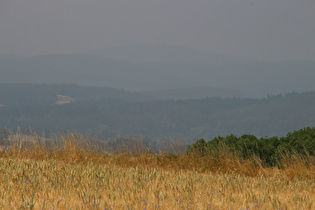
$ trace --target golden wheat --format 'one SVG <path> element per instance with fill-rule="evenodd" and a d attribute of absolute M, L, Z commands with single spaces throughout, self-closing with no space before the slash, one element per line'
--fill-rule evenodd
<path fill-rule="evenodd" d="M 183 154 L 179 155 L 172 155 L 168 153 L 164 155 L 149 154 L 142 152 L 133 155 L 129 153 L 106 155 L 78 146 L 82 145 L 75 135 L 71 134 L 60 138 L 65 143 L 61 146 L 51 150 L 42 145 L 36 144 L 38 137 L 31 137 L 34 143 L 26 147 L 21 146 L 21 139 L 14 138 L 19 142 L 11 147 L 10 151 L 0 152 L 0 209 L 7 209 L 313 209 L 315 197 L 314 172 L 314 166 L 297 161 L 293 164 L 288 164 L 285 169 L 266 168 L 252 161 L 246 161 L 234 158 L 228 154 L 223 154 L 221 161 L 211 160 L 211 158 L 193 157 L 188 157 Z"/>

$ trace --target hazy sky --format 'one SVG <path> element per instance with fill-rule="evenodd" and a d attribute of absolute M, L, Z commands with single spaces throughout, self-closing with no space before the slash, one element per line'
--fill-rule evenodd
<path fill-rule="evenodd" d="M 308 59 L 315 60 L 315 0 L 154 0 L 20 0 L 0 0 L 0 53 L 31 55 L 54 53 L 71 53 L 107 47 L 141 44 L 152 44 L 163 43 L 191 47 L 210 51 L 227 53 L 261 59 L 270 60 Z"/>

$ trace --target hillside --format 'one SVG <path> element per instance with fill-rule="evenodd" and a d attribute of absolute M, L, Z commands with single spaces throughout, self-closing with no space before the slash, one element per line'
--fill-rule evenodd
<path fill-rule="evenodd" d="M 264 136 L 281 136 L 290 131 L 299 129 L 303 127 L 313 127 L 315 123 L 315 92 L 297 93 L 277 96 L 261 99 L 228 99 L 214 98 L 190 100 L 168 100 L 141 102 L 129 102 L 111 99 L 92 101 L 75 101 L 69 104 L 59 105 L 34 104 L 24 105 L 13 105 L 0 108 L 0 126 L 15 129 L 19 126 L 22 129 L 26 129 L 52 131 L 63 131 L 68 130 L 94 134 L 104 137 L 118 137 L 141 136 L 147 139 L 161 139 L 178 138 L 183 142 L 191 142 L 200 138 L 210 139 L 219 135 L 224 136 L 234 132 L 235 135 L 248 134 L 253 134 L 259 137 Z"/>
<path fill-rule="evenodd" d="M 216 97 L 227 98 L 231 98 L 235 97 L 240 98 L 243 96 L 240 91 L 229 89 L 222 88 L 204 87 L 192 87 L 190 88 L 183 88 L 169 89 L 150 91 L 145 91 L 139 92 L 142 94 L 148 96 L 150 96 L 158 100 L 166 100 L 170 99 L 179 100 L 196 99 L 211 98 Z"/>
<path fill-rule="evenodd" d="M 175 89 L 151 91 L 133 92 L 122 89 L 104 87 L 80 86 L 72 84 L 67 85 L 63 84 L 18 84 L 0 83 L 0 104 L 7 105 L 46 104 L 46 105 L 58 103 L 61 99 L 62 102 L 61 96 L 73 98 L 69 101 L 88 101 L 92 102 L 103 101 L 115 101 L 113 100 L 124 102 L 140 102 L 160 100 L 171 99 L 196 99 L 216 97 L 230 98 L 235 97 L 241 97 L 241 93 L 237 91 L 229 89 L 206 87 L 181 88 Z"/>
<path fill-rule="evenodd" d="M 88 101 L 111 100 L 135 102 L 140 102 L 149 101 L 153 100 L 153 97 L 139 93 L 131 92 L 122 89 L 118 89 L 105 87 L 87 87 L 70 84 L 69 85 L 59 84 L 16 84 L 0 83 L 0 104 L 7 105 L 29 105 L 33 104 L 42 105 L 51 105 L 57 103 L 60 99 L 60 95 L 72 98 L 71 102 L 76 101 Z"/>

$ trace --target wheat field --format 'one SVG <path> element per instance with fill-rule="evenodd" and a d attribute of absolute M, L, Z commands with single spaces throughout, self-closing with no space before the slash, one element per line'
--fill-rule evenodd
<path fill-rule="evenodd" d="M 281 169 L 266 167 L 259 164 L 259 160 L 242 160 L 223 151 L 219 161 L 211 158 L 166 153 L 158 155 L 139 148 L 137 153 L 124 152 L 111 154 L 97 152 L 82 146 L 83 137 L 70 134 L 59 138 L 64 143 L 52 149 L 38 143 L 38 136 L 10 136 L 13 143 L 7 151 L 0 151 L 0 209 L 7 209 L 314 209 L 315 191 L 315 172 L 313 162 L 306 157 L 288 157 L 283 160 L 287 163 L 285 168 Z M 26 147 L 22 143 L 27 141 L 34 142 Z"/>

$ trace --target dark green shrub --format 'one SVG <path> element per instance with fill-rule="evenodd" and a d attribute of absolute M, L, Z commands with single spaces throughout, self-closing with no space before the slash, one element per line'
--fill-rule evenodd
<path fill-rule="evenodd" d="M 252 158 L 254 156 L 260 158 L 265 165 L 270 166 L 275 166 L 280 167 L 280 161 L 284 154 L 287 155 L 293 154 L 315 156 L 315 128 L 310 128 L 308 127 L 303 129 L 296 131 L 288 133 L 286 137 L 278 138 L 279 137 L 261 138 L 259 139 L 253 135 L 243 135 L 239 138 L 234 135 L 229 135 L 224 138 L 222 137 L 217 137 L 212 140 L 207 142 L 203 139 L 200 139 L 195 143 L 188 147 L 186 154 L 193 155 L 191 154 L 202 156 L 210 155 L 213 156 L 218 156 L 223 149 L 228 149 L 228 151 L 234 154 L 241 154 L 241 158 L 246 159 Z"/>

